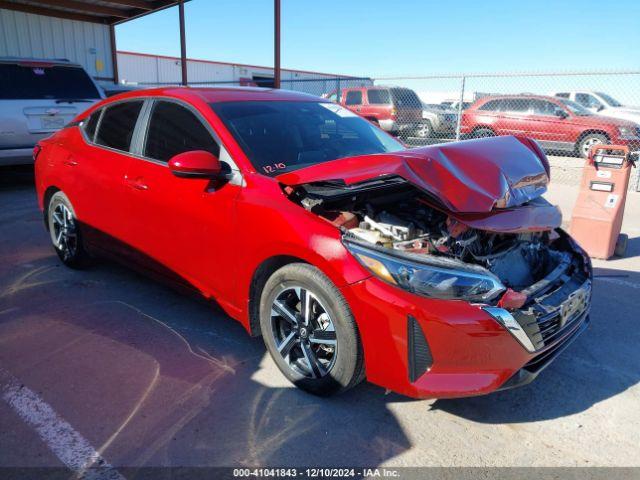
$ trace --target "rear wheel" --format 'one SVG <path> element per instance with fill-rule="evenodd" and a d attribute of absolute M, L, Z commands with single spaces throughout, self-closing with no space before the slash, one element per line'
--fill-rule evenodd
<path fill-rule="evenodd" d="M 588 158 L 592 147 L 596 145 L 607 144 L 609 143 L 609 139 L 603 134 L 595 133 L 589 133 L 582 138 L 578 143 L 577 147 L 578 153 L 582 158 Z"/>
<path fill-rule="evenodd" d="M 296 263 L 287 265 L 275 272 L 267 282 L 262 292 L 260 304 L 260 326 L 265 345 L 282 373 L 293 383 L 300 388 L 316 395 L 327 396 L 344 391 L 358 384 L 364 378 L 363 355 L 356 324 L 344 297 L 331 281 L 315 267 L 306 264 Z"/>
<path fill-rule="evenodd" d="M 84 248 L 82 241 L 81 234 L 72 204 L 63 192 L 58 191 L 50 199 L 47 210 L 47 220 L 51 241 L 56 252 L 61 261 L 67 266 L 74 268 L 81 268 L 85 266 L 89 263 L 89 257 Z"/>
<path fill-rule="evenodd" d="M 492 130 L 488 128 L 480 128 L 473 131 L 473 137 L 476 138 L 482 138 L 491 137 L 495 136 L 495 132 Z"/>

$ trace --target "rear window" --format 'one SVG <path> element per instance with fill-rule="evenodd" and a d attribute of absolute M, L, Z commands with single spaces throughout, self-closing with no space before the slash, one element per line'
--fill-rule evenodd
<path fill-rule="evenodd" d="M 485 111 L 500 111 L 502 106 L 504 102 L 502 99 L 498 99 L 494 100 L 491 100 L 485 103 L 478 108 L 478 110 Z"/>
<path fill-rule="evenodd" d="M 106 108 L 101 119 L 95 141 L 95 143 L 115 149 L 123 151 L 129 151 L 135 125 L 143 103 L 142 101 L 130 101 L 117 104 Z"/>
<path fill-rule="evenodd" d="M 389 90 L 385 89 L 373 89 L 367 91 L 368 101 L 369 104 L 380 104 L 385 105 L 390 103 L 390 94 Z"/>
<path fill-rule="evenodd" d="M 31 66 L 15 64 L 0 64 L 0 99 L 99 99 L 100 95 L 96 87 L 88 75 L 82 68 L 65 66 Z"/>
<path fill-rule="evenodd" d="M 396 107 L 413 108 L 422 108 L 422 103 L 416 93 L 412 90 L 404 88 L 392 88 L 391 91 L 393 102 Z"/>

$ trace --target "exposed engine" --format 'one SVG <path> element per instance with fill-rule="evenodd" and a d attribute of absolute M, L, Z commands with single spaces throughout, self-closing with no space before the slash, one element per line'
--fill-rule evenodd
<path fill-rule="evenodd" d="M 370 197 L 362 199 L 352 197 L 348 202 L 341 201 L 338 209 L 333 210 L 331 202 L 318 202 L 307 199 L 302 202 L 305 207 L 341 228 L 348 235 L 358 240 L 408 253 L 454 258 L 466 263 L 480 265 L 495 274 L 506 286 L 516 290 L 522 290 L 540 280 L 556 267 L 563 255 L 549 246 L 557 235 L 553 232 L 499 233 L 473 229 L 431 206 L 419 195 L 401 195 L 394 198 L 380 198 Z"/>

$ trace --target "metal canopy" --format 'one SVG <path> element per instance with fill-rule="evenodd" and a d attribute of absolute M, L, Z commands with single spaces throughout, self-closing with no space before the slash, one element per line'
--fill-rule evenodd
<path fill-rule="evenodd" d="M 111 25 L 115 25 L 182 3 L 178 0 L 0 0 L 0 8 L 47 16 Z"/>

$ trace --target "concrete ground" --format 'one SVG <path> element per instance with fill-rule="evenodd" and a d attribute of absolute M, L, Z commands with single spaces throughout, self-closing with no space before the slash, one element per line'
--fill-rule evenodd
<path fill-rule="evenodd" d="M 266 353 L 261 340 L 248 337 L 241 326 L 204 301 L 186 297 L 118 266 L 104 263 L 82 272 L 62 267 L 51 247 L 36 205 L 31 175 L 3 170 L 0 174 L 0 386 L 0 466 L 68 466 L 76 470 L 89 458 L 116 466 L 262 466 L 266 465 L 458 466 L 640 466 L 640 333 L 638 300 L 640 292 L 640 194 L 630 194 L 623 230 L 631 236 L 627 258 L 597 262 L 591 325 L 534 383 L 519 389 L 470 399 L 413 401 L 366 383 L 338 398 L 319 399 L 289 386 Z M 575 186 L 552 185 L 548 197 L 569 213 L 576 194 Z"/>

